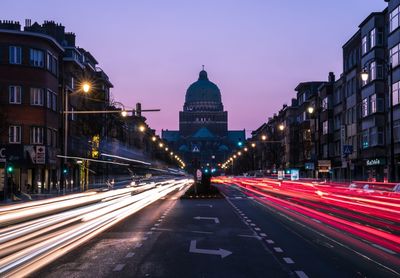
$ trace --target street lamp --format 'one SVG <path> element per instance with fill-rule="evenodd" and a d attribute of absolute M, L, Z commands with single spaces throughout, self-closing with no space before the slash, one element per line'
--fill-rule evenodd
<path fill-rule="evenodd" d="M 139 127 L 139 131 L 143 133 L 144 131 L 145 133 L 146 127 L 144 125 L 140 125 Z"/>
<path fill-rule="evenodd" d="M 252 143 L 251 146 L 253 148 L 255 148 L 256 147 L 256 143 Z"/>
<path fill-rule="evenodd" d="M 267 140 L 267 136 L 263 134 L 261 137 L 262 141 L 266 141 Z"/>
<path fill-rule="evenodd" d="M 129 114 L 128 113 L 126 110 L 122 110 L 121 112 L 121 116 L 124 117 L 125 117 Z"/>
<path fill-rule="evenodd" d="M 313 106 L 309 106 L 307 109 L 307 111 L 309 114 L 313 114 L 314 112 L 314 107 Z"/>
<path fill-rule="evenodd" d="M 91 88 L 91 84 L 88 82 L 84 82 L 82 85 L 83 92 L 87 93 L 89 92 Z"/>
<path fill-rule="evenodd" d="M 314 115 L 315 110 L 313 106 L 309 106 L 307 109 L 307 111 L 314 120 L 314 138 L 311 138 L 311 142 L 314 141 L 314 163 L 315 171 L 318 162 L 318 158 L 317 151 L 318 153 L 317 140 L 318 136 L 317 135 L 317 115 Z M 315 172 L 314 171 L 313 175 L 317 176 L 317 173 Z M 312 140 L 313 139 L 315 140 Z"/>
<path fill-rule="evenodd" d="M 369 78 L 369 74 L 367 70 L 364 68 L 362 72 L 360 74 L 362 81 L 366 82 Z"/>
<path fill-rule="evenodd" d="M 282 124 L 281 123 L 278 127 L 280 131 L 283 131 L 285 128 L 286 127 Z"/>
<path fill-rule="evenodd" d="M 154 142 L 157 140 L 156 136 L 153 136 L 152 139 L 153 143 Z"/>

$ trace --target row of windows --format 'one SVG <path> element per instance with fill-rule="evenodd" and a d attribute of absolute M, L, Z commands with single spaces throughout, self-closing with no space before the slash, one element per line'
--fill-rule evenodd
<path fill-rule="evenodd" d="M 384 128 L 382 127 L 372 127 L 362 132 L 361 141 L 361 145 L 363 149 L 380 145 L 384 145 Z"/>
<path fill-rule="evenodd" d="M 399 27 L 399 18 L 400 6 L 397 6 L 389 15 L 389 25 L 390 33 Z"/>
<path fill-rule="evenodd" d="M 31 48 L 29 50 L 29 65 L 40 68 L 45 68 L 45 52 L 42 50 Z M 23 58 L 23 54 L 22 47 L 18 46 L 9 46 L 9 60 L 8 58 L 9 63 L 17 65 L 22 64 Z M 58 61 L 57 57 L 53 54 L 47 50 L 46 55 L 46 69 L 56 75 L 58 74 Z"/>
<path fill-rule="evenodd" d="M 368 73 L 369 71 L 368 79 L 365 81 L 363 81 L 363 86 L 364 86 L 370 82 L 371 82 L 378 79 L 382 79 L 384 78 L 383 65 L 378 63 L 375 61 L 374 61 L 370 63 L 368 67 Z"/>
<path fill-rule="evenodd" d="M 378 45 L 378 46 L 383 45 L 383 32 L 379 30 L 376 28 L 374 28 L 366 35 L 362 38 L 362 43 L 361 47 L 363 56 L 365 54 L 373 48 Z"/>
<path fill-rule="evenodd" d="M 30 103 L 31 105 L 40 106 L 44 106 L 45 104 L 45 93 L 46 95 L 46 107 L 53 110 L 53 111 L 57 111 L 57 93 L 54 92 L 49 89 L 39 88 L 30 88 L 29 93 L 30 91 Z M 21 86 L 20 86 L 13 85 L 9 86 L 9 103 L 12 104 L 21 104 L 22 102 L 22 90 Z"/>
<path fill-rule="evenodd" d="M 44 135 L 45 128 L 43 127 L 32 126 L 31 128 L 30 126 L 30 144 L 44 144 L 44 139 L 45 139 Z M 20 144 L 22 141 L 22 127 L 18 125 L 11 125 L 13 126 L 9 126 L 9 143 L 14 144 Z M 46 141 L 46 145 L 56 147 L 58 146 L 58 141 L 57 139 L 58 135 L 57 130 L 53 129 L 47 128 Z"/>
<path fill-rule="evenodd" d="M 376 94 L 374 94 L 362 100 L 361 110 L 361 113 L 362 117 L 365 117 L 372 114 L 379 112 L 383 112 L 384 110 L 384 100 L 381 98 L 377 98 Z"/>

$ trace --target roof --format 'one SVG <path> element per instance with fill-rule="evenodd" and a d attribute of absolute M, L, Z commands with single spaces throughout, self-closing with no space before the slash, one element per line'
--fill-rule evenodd
<path fill-rule="evenodd" d="M 167 130 L 162 130 L 162 138 L 167 141 L 170 142 L 174 142 L 179 140 L 180 139 L 180 135 L 179 131 Z"/>
<path fill-rule="evenodd" d="M 198 102 L 212 102 L 221 103 L 221 94 L 219 89 L 217 85 L 210 81 L 209 81 L 206 70 L 202 70 L 199 74 L 198 81 L 191 84 L 187 90 L 185 98 L 185 103 Z"/>
<path fill-rule="evenodd" d="M 196 138 L 213 138 L 215 137 L 214 134 L 213 134 L 205 127 L 201 127 L 203 128 L 198 129 L 194 135 L 191 137 Z"/>

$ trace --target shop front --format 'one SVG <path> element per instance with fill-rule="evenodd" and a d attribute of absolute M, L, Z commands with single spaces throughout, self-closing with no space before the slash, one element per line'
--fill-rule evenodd
<path fill-rule="evenodd" d="M 364 178 L 369 181 L 374 182 L 382 182 L 387 180 L 387 162 L 386 158 L 378 157 L 380 158 L 377 158 L 365 159 L 365 167 Z"/>

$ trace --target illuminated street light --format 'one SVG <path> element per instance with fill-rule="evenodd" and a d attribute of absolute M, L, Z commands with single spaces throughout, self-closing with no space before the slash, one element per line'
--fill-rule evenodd
<path fill-rule="evenodd" d="M 256 146 L 255 142 L 254 144 L 253 142 L 251 145 L 252 148 L 255 148 Z"/>
<path fill-rule="evenodd" d="M 236 154 L 239 156 L 243 155 L 242 154 L 240 151 Z"/>
<path fill-rule="evenodd" d="M 88 93 L 90 91 L 91 87 L 90 83 L 86 82 L 84 82 L 82 86 L 82 88 L 83 92 Z"/>
<path fill-rule="evenodd" d="M 159 143 L 159 147 L 161 148 L 165 145 L 163 143 Z"/>
<path fill-rule="evenodd" d="M 146 131 L 146 127 L 144 125 L 140 125 L 139 127 L 139 131 L 141 132 L 145 132 Z"/>
<path fill-rule="evenodd" d="M 307 112 L 310 114 L 314 113 L 314 107 L 310 106 L 307 108 Z"/>
<path fill-rule="evenodd" d="M 261 138 L 263 141 L 267 140 L 267 136 L 266 135 L 262 135 Z"/>
<path fill-rule="evenodd" d="M 154 142 L 158 139 L 154 136 L 152 138 L 153 143 Z"/>
<path fill-rule="evenodd" d="M 166 146 L 165 151 L 168 151 L 170 149 L 167 147 Z"/>
<path fill-rule="evenodd" d="M 248 150 L 247 146 L 246 148 L 245 146 L 244 151 L 247 152 Z"/>
<path fill-rule="evenodd" d="M 365 68 L 361 73 L 361 77 L 362 81 L 366 82 L 368 80 L 369 76 L 369 74 L 367 70 Z"/>
<path fill-rule="evenodd" d="M 126 117 L 128 114 L 129 113 L 125 110 L 122 110 L 121 115 L 122 117 Z"/>
<path fill-rule="evenodd" d="M 282 124 L 281 123 L 278 127 L 280 131 L 283 131 L 285 128 L 286 127 Z"/>

